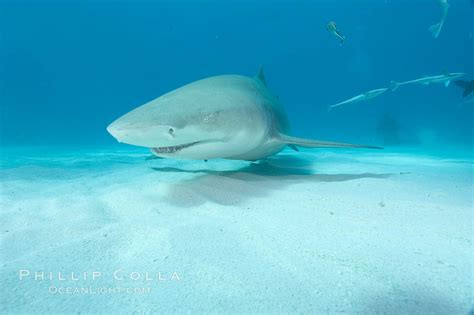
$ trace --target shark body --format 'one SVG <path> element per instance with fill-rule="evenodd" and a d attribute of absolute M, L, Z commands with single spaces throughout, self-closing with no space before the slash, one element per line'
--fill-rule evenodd
<path fill-rule="evenodd" d="M 313 148 L 324 147 L 379 148 L 373 146 L 339 143 L 292 137 L 287 134 L 289 127 L 287 116 L 278 100 L 267 87 L 262 68 L 254 78 L 237 75 L 226 75 L 211 77 L 191 83 L 161 96 L 123 115 L 107 127 L 108 132 L 120 142 L 150 148 L 154 155 L 165 158 L 194 159 L 205 160 L 217 158 L 244 160 L 258 160 L 277 153 L 287 145 L 295 149 L 299 146 Z"/>
<path fill-rule="evenodd" d="M 392 91 L 394 91 L 399 87 L 403 85 L 412 84 L 418 84 L 427 85 L 435 83 L 443 83 L 446 87 L 450 85 L 451 80 L 452 80 L 456 79 L 465 75 L 464 73 L 444 73 L 446 74 L 431 76 L 426 76 L 418 79 L 402 82 L 391 81 L 391 85 L 390 86 Z"/>
<path fill-rule="evenodd" d="M 376 97 L 382 94 L 388 90 L 387 88 L 380 88 L 382 89 L 377 89 L 366 92 L 358 95 L 346 100 L 328 107 L 328 110 L 331 110 L 333 108 L 340 106 L 359 102 L 371 99 Z"/>

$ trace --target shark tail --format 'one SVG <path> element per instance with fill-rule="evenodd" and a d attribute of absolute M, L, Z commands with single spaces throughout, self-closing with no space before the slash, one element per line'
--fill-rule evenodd
<path fill-rule="evenodd" d="M 390 83 L 390 87 L 391 91 L 393 91 L 397 90 L 400 85 L 401 84 L 397 82 L 392 80 Z"/>
<path fill-rule="evenodd" d="M 338 107 L 347 103 L 343 102 L 341 103 L 330 105 L 329 104 L 327 111 L 330 112 L 333 108 Z"/>
<path fill-rule="evenodd" d="M 293 137 L 283 134 L 279 134 L 275 141 L 283 143 L 293 148 L 297 147 L 316 148 L 359 148 L 378 149 L 382 149 L 381 147 L 366 145 L 354 144 L 324 141 L 309 139 Z"/>
<path fill-rule="evenodd" d="M 428 29 L 432 34 L 432 36 L 436 39 L 437 39 L 439 35 L 441 30 L 444 23 L 444 20 L 442 20 L 442 21 L 429 27 L 429 29 Z"/>
<path fill-rule="evenodd" d="M 340 42 L 339 41 L 339 45 L 341 45 L 341 47 L 344 43 L 346 38 L 344 37 L 346 36 L 344 36 L 336 30 L 337 31 L 334 31 L 336 36 L 338 37 Z"/>

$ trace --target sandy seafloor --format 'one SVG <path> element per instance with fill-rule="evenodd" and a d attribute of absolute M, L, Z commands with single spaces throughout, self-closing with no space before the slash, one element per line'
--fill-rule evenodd
<path fill-rule="evenodd" d="M 148 152 L 138 149 L 76 149 L 15 148 L 3 150 L 1 174 L 1 276 L 0 312 L 164 312 L 245 312 L 465 314 L 472 308 L 473 265 L 473 158 L 420 155 L 415 151 L 386 150 L 382 151 L 322 150 L 297 152 L 286 151 L 263 162 L 255 163 L 219 160 L 206 162 L 147 159 Z M 55 288 L 87 288 L 118 288 L 150 288 L 149 293 L 50 293 Z M 32 274 L 40 271 L 53 273 L 53 280 L 35 280 Z M 87 271 L 87 279 L 71 280 L 71 271 L 81 275 Z M 30 270 L 30 276 L 19 279 L 20 270 Z M 139 271 L 141 280 L 132 280 L 128 275 Z M 96 280 L 89 279 L 94 271 L 102 273 Z M 123 280 L 114 279 L 113 272 L 118 270 Z M 56 279 L 61 271 L 66 280 Z M 171 278 L 174 271 L 181 279 Z M 145 280 L 147 271 L 153 280 Z"/>

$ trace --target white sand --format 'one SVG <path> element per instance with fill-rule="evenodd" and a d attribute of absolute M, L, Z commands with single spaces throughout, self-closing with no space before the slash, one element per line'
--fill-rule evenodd
<path fill-rule="evenodd" d="M 145 160 L 146 151 L 89 150 L 51 151 L 24 149 L 4 151 L 1 174 L 1 266 L 0 312 L 186 312 L 285 312 L 466 314 L 472 306 L 473 176 L 473 159 L 450 159 L 386 151 L 335 151 L 319 150 L 297 153 L 288 151 L 260 164 L 230 161 L 201 161 Z M 51 287 L 91 288 L 152 288 L 149 293 L 66 294 L 50 293 Z M 103 275 L 95 280 L 57 280 L 58 272 L 66 274 L 99 271 Z M 33 274 L 20 281 L 18 272 L 22 270 L 54 272 L 53 280 L 34 281 Z M 142 273 L 142 280 L 115 280 L 112 274 L 117 270 Z M 155 278 L 151 281 L 143 280 L 145 271 Z M 170 278 L 175 270 L 180 280 Z M 156 280 L 158 271 L 165 280 Z"/>

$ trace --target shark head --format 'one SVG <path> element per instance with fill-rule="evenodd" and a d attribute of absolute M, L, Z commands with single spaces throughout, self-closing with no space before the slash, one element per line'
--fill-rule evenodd
<path fill-rule="evenodd" d="M 117 119 L 107 127 L 107 131 L 120 142 L 128 144 L 150 148 L 153 153 L 158 156 L 168 158 L 197 159 L 207 159 L 231 156 L 240 152 L 247 143 L 258 135 L 250 134 L 252 124 L 257 124 L 258 115 L 246 111 L 246 106 L 235 107 L 228 97 L 245 102 L 245 93 L 240 92 L 223 94 L 216 93 L 215 86 L 222 81 L 207 79 L 196 82 L 173 91 L 134 109 Z"/>
<path fill-rule="evenodd" d="M 164 157 L 173 157 L 178 158 L 183 157 L 200 158 L 195 153 L 204 151 L 208 153 L 216 150 L 221 152 L 227 140 L 233 136 L 231 128 L 222 128 L 225 124 L 219 121 L 222 117 L 222 112 L 217 109 L 202 111 L 199 106 L 189 106 L 177 105 L 173 102 L 158 99 L 132 110 L 116 120 L 107 127 L 107 131 L 120 142 L 132 145 L 147 147 L 156 155 Z M 176 107 L 187 107 L 178 112 Z"/>

